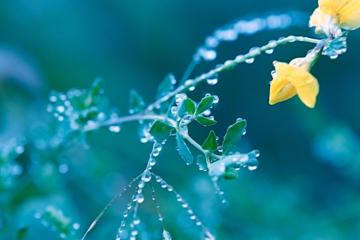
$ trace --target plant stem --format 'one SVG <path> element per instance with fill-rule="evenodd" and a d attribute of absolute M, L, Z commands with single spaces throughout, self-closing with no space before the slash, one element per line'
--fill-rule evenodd
<path fill-rule="evenodd" d="M 189 79 L 179 86 L 173 91 L 157 100 L 151 104 L 147 107 L 146 111 L 151 111 L 157 106 L 167 101 L 174 96 L 179 93 L 183 92 L 196 85 L 218 74 L 234 67 L 241 63 L 245 62 L 247 59 L 251 59 L 256 57 L 260 55 L 268 50 L 271 50 L 277 47 L 288 43 L 299 42 L 305 42 L 314 44 L 318 44 L 324 41 L 322 40 L 300 36 L 290 36 L 281 38 L 277 40 L 271 41 L 267 44 L 260 47 L 255 49 L 257 50 L 252 49 L 246 54 L 237 56 L 235 59 L 226 61 L 225 63 L 197 77 L 193 80 Z"/>

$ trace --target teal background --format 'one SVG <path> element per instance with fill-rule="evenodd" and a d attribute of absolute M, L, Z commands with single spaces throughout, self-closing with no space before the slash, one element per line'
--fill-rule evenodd
<path fill-rule="evenodd" d="M 349 35 L 348 52 L 334 61 L 323 56 L 312 70 L 322 86 L 316 109 L 308 110 L 296 99 L 271 107 L 267 103 L 273 60 L 286 61 L 305 55 L 312 45 L 297 43 L 278 48 L 273 55 L 260 55 L 252 65 L 243 64 L 232 71 L 222 74 L 216 86 L 199 85 L 191 96 L 198 100 L 207 92 L 217 94 L 221 100 L 214 112 L 219 124 L 214 127 L 219 136 L 238 117 L 246 118 L 248 122 L 247 134 L 241 146 L 244 151 L 256 148 L 261 151 L 260 166 L 255 172 L 242 171 L 238 180 L 221 183 L 228 201 L 227 206 L 221 204 L 207 175 L 198 171 L 195 166 L 187 167 L 176 154 L 174 142 L 170 141 L 160 158 L 155 171 L 175 187 L 191 204 L 196 213 L 220 239 L 357 239 L 360 234 L 360 196 L 359 192 L 360 148 L 360 131 L 358 62 L 360 34 L 355 31 Z M 0 2 L 0 144 L 6 144 L 9 139 L 26 134 L 31 126 L 47 119 L 46 102 L 51 90 L 65 91 L 71 88 L 87 88 L 96 77 L 103 77 L 106 94 L 123 115 L 127 113 L 129 90 L 136 89 L 148 103 L 153 100 L 159 83 L 169 71 L 180 78 L 197 47 L 217 28 L 240 17 L 254 17 L 293 10 L 302 11 L 309 15 L 316 6 L 316 1 L 291 1 L 279 0 L 263 1 L 235 0 L 213 1 L 119 1 L 81 1 L 77 0 L 51 1 L 4 0 Z M 145 167 L 151 145 L 138 143 L 136 124 L 124 125 L 119 135 L 103 130 L 88 135 L 89 150 L 76 145 L 61 155 L 59 161 L 68 164 L 70 171 L 63 175 L 56 172 L 46 176 L 22 175 L 14 192 L 1 192 L 2 213 L 8 215 L 0 221 L 0 239 L 13 239 L 17 227 L 29 226 L 28 239 L 56 239 L 57 235 L 34 218 L 34 213 L 51 204 L 63 210 L 64 214 L 80 224 L 79 236 L 112 197 Z M 253 46 L 259 46 L 279 37 L 291 34 L 313 36 L 313 32 L 307 28 L 294 27 L 279 31 L 263 32 L 250 36 L 241 36 L 236 42 L 226 43 L 219 48 L 217 62 L 201 64 L 194 75 L 209 69 L 222 61 L 246 52 Z M 198 239 L 200 231 L 191 222 L 176 201 L 174 196 L 159 189 L 158 195 L 167 228 L 176 239 Z M 114 239 L 123 209 L 128 199 L 128 195 L 115 203 L 88 239 Z M 149 199 L 142 208 L 143 220 L 148 223 L 148 231 L 156 230 L 153 206 Z M 200 142 L 205 138 L 208 130 L 194 127 L 191 134 Z M 59 156 L 47 156 L 51 164 Z"/>

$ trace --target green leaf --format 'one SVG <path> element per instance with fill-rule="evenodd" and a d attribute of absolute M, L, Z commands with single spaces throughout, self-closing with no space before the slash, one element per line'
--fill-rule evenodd
<path fill-rule="evenodd" d="M 217 122 L 217 121 L 207 117 L 201 116 L 197 116 L 195 120 L 200 124 L 206 127 L 209 126 L 215 125 Z"/>
<path fill-rule="evenodd" d="M 90 93 L 92 96 L 96 96 L 100 95 L 103 91 L 103 80 L 101 78 L 97 78 L 93 83 L 90 89 Z"/>
<path fill-rule="evenodd" d="M 225 180 L 232 180 L 237 178 L 238 177 L 238 173 L 235 169 L 231 168 L 226 168 L 226 169 L 223 176 Z"/>
<path fill-rule="evenodd" d="M 202 145 L 202 148 L 206 150 L 213 151 L 217 150 L 218 145 L 217 141 L 217 137 L 214 131 L 212 130 L 211 130 L 208 136 L 205 140 Z"/>
<path fill-rule="evenodd" d="M 186 115 L 193 115 L 195 112 L 196 108 L 196 104 L 192 99 L 188 98 L 182 102 L 182 103 L 179 109 L 178 114 L 181 118 L 182 117 Z"/>
<path fill-rule="evenodd" d="M 21 229 L 20 227 L 17 231 L 16 238 L 16 240 L 24 240 L 26 236 L 28 231 L 28 227 L 23 227 Z"/>
<path fill-rule="evenodd" d="M 150 134 L 154 137 L 156 141 L 161 143 L 162 142 L 166 139 L 167 139 L 171 132 L 174 128 L 159 120 L 158 120 L 154 122 L 150 129 Z"/>
<path fill-rule="evenodd" d="M 246 120 L 242 119 L 238 119 L 234 124 L 229 126 L 226 133 L 224 138 L 222 148 L 223 146 L 223 154 L 227 154 L 234 146 L 240 139 L 245 133 L 247 124 Z"/>
<path fill-rule="evenodd" d="M 145 106 L 145 103 L 143 99 L 135 90 L 131 90 L 130 92 L 129 109 L 130 114 L 133 114 L 141 111 L 144 110 Z"/>
<path fill-rule="evenodd" d="M 175 76 L 172 74 L 168 74 L 160 84 L 157 91 L 157 98 L 160 98 L 166 95 L 170 92 L 174 90 L 174 88 L 176 81 Z"/>
<path fill-rule="evenodd" d="M 215 97 L 210 95 L 211 96 L 205 96 L 200 102 L 197 107 L 196 111 L 196 115 L 198 115 L 204 112 L 210 108 L 212 107 Z"/>
<path fill-rule="evenodd" d="M 194 160 L 194 158 L 191 152 L 186 143 L 181 135 L 177 134 L 176 137 L 177 145 L 177 149 L 181 157 L 185 162 L 188 165 L 192 164 Z"/>

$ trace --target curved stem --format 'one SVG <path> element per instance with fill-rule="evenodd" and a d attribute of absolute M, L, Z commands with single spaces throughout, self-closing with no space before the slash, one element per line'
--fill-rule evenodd
<path fill-rule="evenodd" d="M 162 115 L 150 114 L 146 114 L 140 113 L 138 114 L 121 117 L 115 118 L 102 122 L 101 124 L 97 124 L 89 127 L 87 127 L 83 130 L 86 132 L 91 131 L 98 129 L 102 127 L 108 127 L 106 126 L 116 125 L 129 122 L 145 120 L 158 120 L 165 121 L 166 119 L 171 120 L 166 117 Z"/>
<path fill-rule="evenodd" d="M 267 44 L 255 49 L 251 49 L 247 54 L 237 56 L 235 59 L 226 61 L 225 63 L 199 76 L 194 79 L 189 79 L 186 81 L 173 91 L 157 100 L 151 104 L 147 107 L 146 111 L 151 111 L 157 106 L 167 101 L 174 96 L 179 93 L 183 92 L 196 85 L 218 74 L 236 66 L 241 63 L 245 62 L 246 60 L 254 58 L 260 55 L 268 50 L 271 50 L 277 47 L 288 43 L 299 42 L 305 42 L 314 44 L 318 44 L 324 41 L 322 40 L 300 36 L 287 36 L 289 37 L 280 38 L 277 40 L 271 41 Z"/>

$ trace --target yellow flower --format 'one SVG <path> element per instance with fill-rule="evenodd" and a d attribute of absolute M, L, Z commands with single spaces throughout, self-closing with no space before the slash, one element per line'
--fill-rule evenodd
<path fill-rule="evenodd" d="M 291 61 L 289 65 L 288 63 L 276 62 L 274 63 L 275 71 L 273 75 L 273 79 L 271 82 L 270 87 L 269 104 L 272 105 L 285 101 L 297 95 L 300 99 L 306 106 L 310 108 L 314 108 L 316 103 L 316 99 L 319 92 L 319 85 L 317 79 L 309 72 L 310 66 L 314 59 L 315 58 L 310 59 L 310 62 L 308 57 L 303 58 L 298 58 Z"/>
<path fill-rule="evenodd" d="M 360 27 L 360 0 L 318 0 L 319 7 L 315 10 L 310 19 L 310 26 L 315 27 L 317 32 L 323 32 L 327 34 L 334 34 L 334 28 L 339 27 L 348 30 L 352 30 L 356 29 Z"/>

